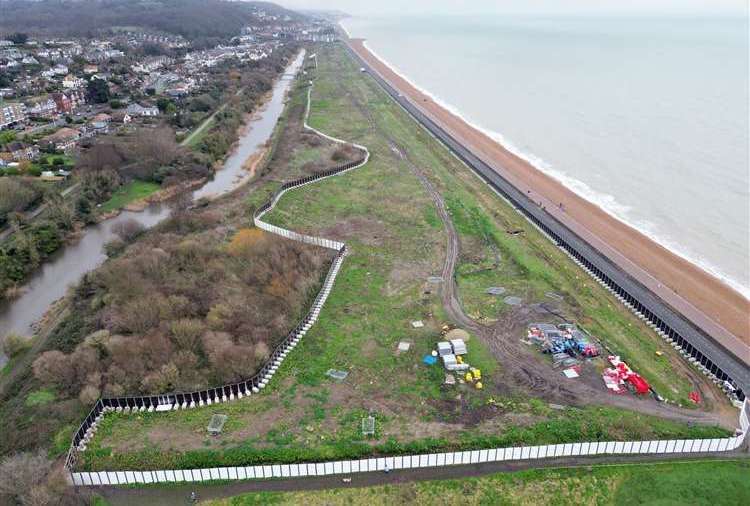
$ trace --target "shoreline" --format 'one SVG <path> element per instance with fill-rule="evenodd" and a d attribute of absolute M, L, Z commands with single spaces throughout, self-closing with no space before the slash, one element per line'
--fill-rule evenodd
<path fill-rule="evenodd" d="M 502 134 L 483 126 L 464 116 L 458 108 L 414 81 L 401 69 L 388 61 L 363 40 L 363 47 L 411 86 L 432 100 L 441 107 L 474 129 L 480 132 L 500 145 L 506 150 L 526 162 L 537 170 L 551 177 L 586 201 L 590 202 L 605 211 L 612 217 L 647 237 L 661 246 L 673 252 L 681 258 L 697 266 L 750 301 L 750 289 L 728 275 L 719 267 L 702 259 L 698 253 L 689 253 L 677 250 L 682 248 L 672 240 L 661 237 L 649 231 L 647 227 L 639 226 L 622 215 L 630 206 L 617 202 L 616 196 L 593 189 L 585 182 L 554 168 L 547 162 L 531 153 L 525 152 L 516 146 Z M 608 207 L 603 201 L 612 200 Z"/>
<path fill-rule="evenodd" d="M 730 350 L 739 350 L 742 362 L 750 363 L 750 321 L 747 316 L 750 311 L 750 302 L 741 294 L 697 265 L 671 251 L 590 201 L 584 198 L 503 145 L 482 129 L 471 124 L 400 74 L 368 48 L 363 39 L 348 39 L 348 43 L 355 52 L 372 66 L 379 74 L 418 108 L 495 169 L 500 174 L 534 201 L 541 204 L 549 213 L 616 263 L 624 270 Z M 564 210 L 557 208 L 560 202 L 564 202 Z"/>

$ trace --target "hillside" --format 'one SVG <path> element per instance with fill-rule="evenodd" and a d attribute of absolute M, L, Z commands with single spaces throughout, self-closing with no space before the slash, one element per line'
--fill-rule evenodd
<path fill-rule="evenodd" d="M 255 26 L 272 25 L 299 19 L 300 15 L 268 2 L 232 2 L 221 0 L 169 0 L 151 1 L 129 0 L 49 0 L 34 2 L 23 0 L 12 0 L 0 3 L 0 35 L 20 31 L 34 34 L 40 33 L 64 36 L 85 36 L 116 27 L 135 26 L 178 34 L 191 39 L 205 37 L 225 38 L 237 35 L 244 26 L 251 25 Z"/>

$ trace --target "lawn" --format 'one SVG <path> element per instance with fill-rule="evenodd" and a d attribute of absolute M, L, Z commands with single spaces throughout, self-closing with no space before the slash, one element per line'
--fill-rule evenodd
<path fill-rule="evenodd" d="M 692 462 L 605 466 L 501 473 L 478 478 L 429 481 L 370 487 L 284 493 L 280 492 L 250 493 L 228 499 L 206 502 L 212 506 L 236 506 L 298 504 L 332 506 L 354 504 L 387 505 L 391 504 L 440 505 L 457 504 L 507 504 L 530 505 L 544 504 L 575 505 L 622 505 L 645 504 L 678 505 L 742 505 L 750 503 L 750 465 L 747 460 L 739 461 Z"/>
<path fill-rule="evenodd" d="M 155 192 L 160 189 L 160 185 L 152 182 L 147 182 L 138 180 L 134 180 L 119 188 L 108 201 L 104 202 L 100 207 L 100 211 L 105 213 L 120 209 L 133 202 L 146 198 Z"/>
<path fill-rule="evenodd" d="M 327 133 L 368 146 L 373 156 L 365 167 L 287 193 L 267 220 L 298 231 L 346 241 L 350 250 L 320 318 L 260 395 L 228 404 L 178 412 L 107 416 L 80 464 L 87 469 L 191 467 L 340 458 L 372 454 L 591 440 L 724 436 L 727 432 L 709 427 L 693 427 L 614 408 L 551 409 L 546 402 L 510 387 L 502 378 L 503 368 L 486 344 L 473 336 L 468 343 L 471 363 L 485 371 L 483 391 L 467 385 L 443 386 L 444 370 L 423 365 L 421 358 L 432 349 L 447 321 L 437 289 L 428 278 L 440 275 L 447 239 L 432 200 L 382 132 L 389 132 L 444 196 L 460 238 L 461 255 L 457 276 L 460 294 L 467 312 L 481 322 L 507 324 L 503 338 L 518 342 L 525 324 L 540 317 L 538 311 L 519 314 L 483 292 L 490 286 L 503 286 L 530 308 L 545 304 L 579 323 L 624 355 L 663 395 L 684 401 L 691 385 L 676 364 L 678 359 L 670 348 L 661 359 L 653 354 L 662 342 L 471 173 L 389 99 L 366 74 L 361 74 L 342 49 L 326 46 L 317 51 L 320 68 L 313 93 L 311 124 Z M 329 145 L 297 147 L 285 157 L 272 156 L 268 176 L 248 198 L 249 210 L 282 181 L 299 174 L 299 163 L 329 158 Z M 230 415 L 223 435 L 210 439 L 204 430 L 213 412 Z M 362 418 L 370 414 L 376 417 L 376 436 L 364 438 L 359 429 Z M 349 376 L 340 384 L 325 375 L 329 369 L 346 370 Z M 411 349 L 404 354 L 395 352 L 399 341 L 410 341 Z M 303 88 L 297 87 L 290 103 L 298 105 Z M 421 319 L 425 327 L 414 329 L 410 322 Z M 534 367 L 545 367 L 542 356 Z"/>

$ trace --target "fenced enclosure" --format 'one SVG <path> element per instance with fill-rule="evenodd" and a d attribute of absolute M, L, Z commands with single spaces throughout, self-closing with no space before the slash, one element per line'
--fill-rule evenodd
<path fill-rule="evenodd" d="M 263 221 L 262 217 L 273 209 L 283 194 L 287 191 L 331 177 L 365 165 L 369 159 L 370 154 L 367 148 L 325 135 L 308 125 L 312 82 L 309 84 L 304 124 L 305 128 L 337 143 L 350 145 L 363 155 L 359 159 L 306 177 L 284 183 L 271 198 L 254 212 L 253 220 L 256 227 L 291 240 L 335 250 L 336 255 L 330 267 L 322 287 L 304 318 L 274 349 L 268 359 L 257 373 L 243 381 L 191 392 L 177 392 L 154 395 L 99 398 L 74 435 L 64 466 L 70 471 L 74 470 L 79 451 L 85 451 L 87 444 L 95 434 L 99 422 L 107 412 L 167 411 L 192 408 L 239 399 L 257 393 L 267 385 L 285 358 L 315 322 L 329 294 L 347 251 L 344 242 L 301 234 Z"/>

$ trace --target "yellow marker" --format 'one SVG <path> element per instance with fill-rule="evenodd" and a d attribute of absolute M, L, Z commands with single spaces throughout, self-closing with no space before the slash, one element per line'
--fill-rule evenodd
<path fill-rule="evenodd" d="M 455 357 L 457 358 L 456 359 L 458 364 L 462 364 L 463 362 L 463 358 L 459 355 Z"/>
<path fill-rule="evenodd" d="M 474 368 L 473 373 L 476 379 L 480 380 L 482 376 L 481 374 L 481 370 L 479 369 L 475 369 Z"/>
<path fill-rule="evenodd" d="M 663 352 L 659 351 L 657 351 L 655 352 L 657 356 L 662 356 L 663 354 Z"/>
<path fill-rule="evenodd" d="M 465 380 L 468 382 L 469 382 L 473 381 L 473 377 L 471 372 L 467 372 L 465 376 Z"/>
<path fill-rule="evenodd" d="M 483 387 L 482 383 L 483 382 L 479 381 L 475 384 L 476 389 L 482 389 Z"/>

